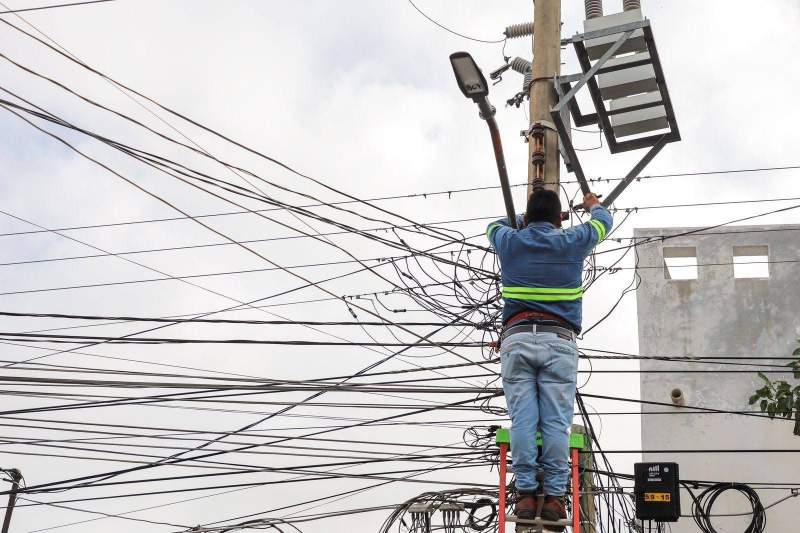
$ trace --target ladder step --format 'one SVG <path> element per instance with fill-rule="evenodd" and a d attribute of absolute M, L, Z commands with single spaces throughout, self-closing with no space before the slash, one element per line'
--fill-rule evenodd
<path fill-rule="evenodd" d="M 567 519 L 554 521 L 544 520 L 540 518 L 534 519 L 519 519 L 516 515 L 508 514 L 506 519 L 508 522 L 512 522 L 524 525 L 539 526 L 537 525 L 548 526 L 568 526 L 572 523 Z"/>

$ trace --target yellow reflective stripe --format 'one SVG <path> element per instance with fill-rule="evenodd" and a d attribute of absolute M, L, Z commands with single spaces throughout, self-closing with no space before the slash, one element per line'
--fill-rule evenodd
<path fill-rule="evenodd" d="M 503 292 L 511 292 L 535 294 L 575 294 L 582 293 L 583 291 L 582 287 L 570 288 L 535 287 L 504 287 Z"/>
<path fill-rule="evenodd" d="M 581 299 L 583 295 L 583 291 L 582 287 L 574 288 L 552 288 L 512 287 L 504 287 L 502 291 L 503 298 L 512 299 L 539 301 L 569 301 Z"/>
<path fill-rule="evenodd" d="M 501 226 L 502 225 L 498 223 L 494 223 L 489 226 L 489 227 L 486 234 L 488 239 L 491 239 L 491 236 L 493 232 Z"/>
<path fill-rule="evenodd" d="M 596 220 L 590 220 L 589 223 L 594 227 L 597 232 L 598 238 L 598 243 L 604 241 L 606 234 L 606 229 L 604 225 L 600 221 Z"/>
<path fill-rule="evenodd" d="M 534 301 L 574 301 L 582 298 L 582 293 L 576 294 L 536 294 L 514 293 L 507 293 L 504 289 L 503 293 L 503 297 L 507 299 L 527 300 Z"/>

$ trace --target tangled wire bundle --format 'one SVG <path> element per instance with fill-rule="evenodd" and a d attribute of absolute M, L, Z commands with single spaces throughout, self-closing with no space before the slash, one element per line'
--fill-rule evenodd
<path fill-rule="evenodd" d="M 739 483 L 718 483 L 707 488 L 696 497 L 689 491 L 693 499 L 692 512 L 695 521 L 703 533 L 719 533 L 711 523 L 713 505 L 724 492 L 732 490 L 740 492 L 748 499 L 752 509 L 751 513 L 742 513 L 741 517 L 752 513 L 752 520 L 743 533 L 764 533 L 766 524 L 766 513 L 758 495 L 754 489 L 747 485 Z M 719 515 L 723 516 L 741 516 L 739 515 Z"/>

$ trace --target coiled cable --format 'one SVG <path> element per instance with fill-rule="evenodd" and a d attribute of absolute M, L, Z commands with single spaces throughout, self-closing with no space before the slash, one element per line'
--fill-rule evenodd
<path fill-rule="evenodd" d="M 498 510 L 494 500 L 487 498 L 481 498 L 472 505 L 469 512 L 466 525 L 472 530 L 480 532 L 490 528 L 493 524 L 497 517 Z M 481 517 L 476 517 L 476 511 L 484 507 L 488 507 L 489 511 L 488 515 Z"/>
<path fill-rule="evenodd" d="M 719 533 L 714 527 L 711 521 L 713 505 L 720 496 L 727 491 L 738 491 L 746 497 L 750 504 L 752 509 L 751 513 L 742 514 L 753 514 L 750 523 L 742 533 L 764 533 L 766 525 L 766 512 L 756 491 L 748 485 L 737 483 L 718 483 L 707 488 L 696 497 L 691 490 L 687 487 L 692 500 L 692 515 L 702 533 Z"/>

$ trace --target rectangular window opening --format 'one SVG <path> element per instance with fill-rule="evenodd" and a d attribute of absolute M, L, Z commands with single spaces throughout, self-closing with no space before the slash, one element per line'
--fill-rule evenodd
<path fill-rule="evenodd" d="M 696 247 L 664 247 L 663 250 L 665 278 L 671 280 L 694 280 L 698 279 L 698 267 Z"/>
<path fill-rule="evenodd" d="M 761 246 L 733 246 L 733 260 L 734 278 L 741 279 L 765 279 L 769 278 L 769 253 L 768 246 L 765 245 Z"/>

